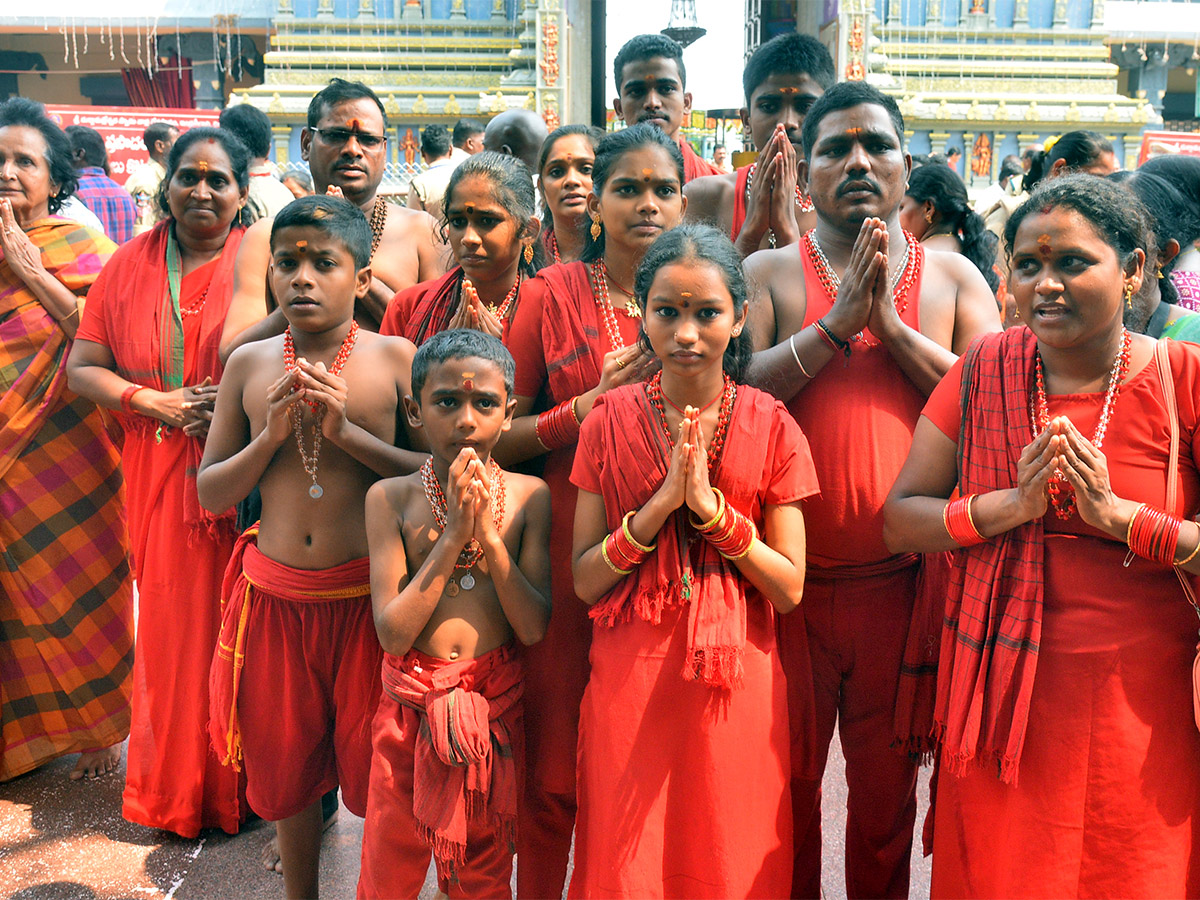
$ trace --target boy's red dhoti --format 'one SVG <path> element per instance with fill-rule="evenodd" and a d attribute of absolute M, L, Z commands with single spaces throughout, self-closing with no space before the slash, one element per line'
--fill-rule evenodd
<path fill-rule="evenodd" d="M 219 757 L 236 768 L 245 765 L 249 807 L 264 818 L 275 822 L 297 814 L 340 785 L 345 806 L 356 815 L 365 815 L 370 763 L 370 722 L 381 694 L 378 675 L 383 653 L 376 636 L 370 603 L 369 562 L 366 557 L 324 570 L 299 570 L 269 559 L 256 548 L 257 527 L 241 536 L 226 572 L 221 632 L 210 675 L 210 736 Z"/>
<path fill-rule="evenodd" d="M 416 896 L 424 880 L 432 851 L 436 862 L 440 889 L 451 897 L 510 897 L 518 789 L 523 767 L 522 713 L 523 673 L 517 651 L 511 643 L 472 659 L 452 662 L 411 650 L 404 657 L 384 656 L 383 693 L 373 724 L 374 754 L 364 836 L 358 896 L 362 898 Z"/>

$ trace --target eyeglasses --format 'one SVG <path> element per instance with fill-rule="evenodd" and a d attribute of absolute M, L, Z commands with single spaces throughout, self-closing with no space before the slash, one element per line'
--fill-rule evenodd
<path fill-rule="evenodd" d="M 313 128 L 313 132 L 320 136 L 323 142 L 332 147 L 343 146 L 353 137 L 363 149 L 375 149 L 385 144 L 387 139 L 386 135 L 378 135 L 337 128 L 333 129 Z"/>

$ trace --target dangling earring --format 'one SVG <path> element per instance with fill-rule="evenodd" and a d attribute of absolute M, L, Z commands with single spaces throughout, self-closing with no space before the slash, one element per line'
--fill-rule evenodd
<path fill-rule="evenodd" d="M 1165 277 L 1162 269 L 1162 265 L 1160 262 L 1156 267 L 1156 275 L 1157 279 L 1161 280 Z"/>
<path fill-rule="evenodd" d="M 1127 309 L 1132 309 L 1132 298 L 1134 293 L 1134 289 L 1131 283 L 1127 283 L 1125 287 L 1124 296 L 1125 302 Z"/>
<path fill-rule="evenodd" d="M 590 230 L 590 234 L 593 241 L 598 241 L 601 235 L 601 231 L 602 229 L 600 217 L 598 215 L 593 218 Z"/>
<path fill-rule="evenodd" d="M 523 253 L 524 260 L 526 264 L 532 264 L 534 253 L 534 249 L 532 243 L 525 245 Z"/>

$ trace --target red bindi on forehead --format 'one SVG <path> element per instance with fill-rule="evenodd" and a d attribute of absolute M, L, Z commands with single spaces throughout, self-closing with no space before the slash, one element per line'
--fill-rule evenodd
<path fill-rule="evenodd" d="M 1041 255 L 1045 258 L 1048 258 L 1052 252 L 1050 244 L 1051 240 L 1048 234 L 1044 233 L 1038 236 L 1037 241 Z"/>
<path fill-rule="evenodd" d="M 474 388 L 474 384 L 473 380 L 476 374 L 474 371 L 462 371 L 463 387 L 465 391 L 472 391 Z"/>
<path fill-rule="evenodd" d="M 355 118 L 351 118 L 347 124 L 347 127 L 351 130 L 362 130 L 362 126 L 359 119 Z"/>

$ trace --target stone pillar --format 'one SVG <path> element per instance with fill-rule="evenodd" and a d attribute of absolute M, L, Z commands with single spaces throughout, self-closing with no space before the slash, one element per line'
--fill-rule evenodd
<path fill-rule="evenodd" d="M 949 132 L 935 131 L 930 133 L 930 141 L 931 145 L 930 152 L 931 154 L 935 153 L 944 155 L 946 148 L 947 141 L 950 136 Z"/>
<path fill-rule="evenodd" d="M 401 18 L 406 21 L 413 21 L 423 19 L 425 16 L 422 6 L 421 0 L 404 0 L 403 8 L 401 14 Z"/>
<path fill-rule="evenodd" d="M 290 140 L 292 132 L 292 127 L 288 125 L 271 125 L 273 147 L 276 164 L 283 169 L 289 163 L 290 149 Z"/>
<path fill-rule="evenodd" d="M 1138 82 L 1138 89 L 1161 117 L 1163 106 L 1163 99 L 1167 88 L 1168 66 L 1169 61 L 1162 45 L 1154 46 L 1146 46 L 1146 58 L 1141 66 Z"/>
<path fill-rule="evenodd" d="M 991 182 L 995 182 L 998 177 L 1000 166 L 1003 158 L 1006 154 L 1003 151 L 1003 146 L 1007 138 L 1007 132 L 993 131 L 992 160 Z"/>

